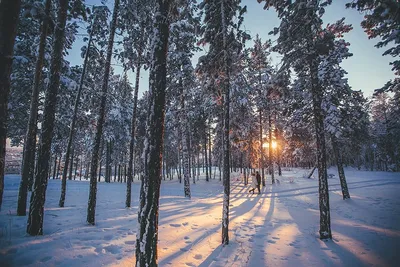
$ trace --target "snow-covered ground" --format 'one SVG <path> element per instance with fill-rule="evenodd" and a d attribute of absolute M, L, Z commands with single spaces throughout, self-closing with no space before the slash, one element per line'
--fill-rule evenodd
<path fill-rule="evenodd" d="M 296 169 L 284 172 L 284 177 L 278 177 L 281 183 L 272 186 L 268 180 L 260 195 L 251 195 L 236 174 L 232 174 L 230 212 L 230 245 L 223 247 L 221 243 L 222 185 L 218 179 L 207 182 L 202 179 L 195 185 L 191 184 L 192 200 L 184 199 L 183 186 L 176 181 L 163 181 L 160 202 L 161 208 L 160 215 L 158 253 L 160 266 L 334 266 L 399 266 L 400 258 L 400 173 L 369 172 L 350 169 L 345 170 L 352 200 L 342 200 L 340 186 L 335 170 L 331 169 L 329 173 L 335 173 L 335 177 L 329 180 L 333 241 L 322 241 L 318 239 L 319 221 L 318 196 L 318 180 L 302 178 L 308 170 Z M 59 209 L 60 180 L 50 180 L 47 190 L 43 236 L 31 237 L 25 234 L 27 217 L 15 217 L 19 182 L 20 176 L 5 176 L 5 190 L 2 210 L 0 214 L 0 266 L 133 266 L 135 262 L 135 247 L 139 183 L 135 181 L 133 185 L 133 206 L 129 209 L 124 208 L 126 184 L 115 183 L 98 185 L 96 217 L 96 227 L 85 224 L 89 185 L 86 181 L 67 181 L 66 207 Z"/>

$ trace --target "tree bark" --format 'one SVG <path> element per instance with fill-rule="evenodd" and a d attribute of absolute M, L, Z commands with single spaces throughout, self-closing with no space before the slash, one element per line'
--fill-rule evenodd
<path fill-rule="evenodd" d="M 170 1 L 166 0 L 157 0 L 157 4 L 155 10 L 152 62 L 151 62 L 149 90 L 148 115 L 146 127 L 146 134 L 144 156 L 144 165 L 145 165 L 141 188 L 138 220 L 139 228 L 137 233 L 136 252 L 136 266 L 158 266 L 158 256 L 157 252 L 158 230 L 159 202 L 161 179 L 162 152 L 164 135 L 165 105 L 166 65 L 166 59 L 168 48 L 169 24 L 169 20 L 168 16 Z"/>
<path fill-rule="evenodd" d="M 269 171 L 271 176 L 272 184 L 275 184 L 274 171 L 273 151 L 273 147 L 272 132 L 272 125 L 271 112 L 269 107 L 269 112 L 268 116 L 269 126 L 268 133 L 269 131 Z"/>
<path fill-rule="evenodd" d="M 316 59 L 312 59 L 310 63 L 311 85 L 313 103 L 314 123 L 315 123 L 317 147 L 317 160 L 319 184 L 319 197 L 320 219 L 320 239 L 332 239 L 330 218 L 329 195 L 327 174 L 326 155 L 326 150 L 324 126 L 324 119 L 321 105 L 322 103 L 323 92 L 318 79 L 318 63 Z"/>
<path fill-rule="evenodd" d="M 38 108 L 39 86 L 41 79 L 47 33 L 47 30 L 49 26 L 49 19 L 51 4 L 51 0 L 46 0 L 44 16 L 40 31 L 41 32 L 38 51 L 38 55 L 35 68 L 34 84 L 32 90 L 28 126 L 24 146 L 21 180 L 19 190 L 17 212 L 17 216 L 26 216 L 27 194 L 29 181 L 33 181 L 35 157 L 36 145 L 37 119 Z"/>
<path fill-rule="evenodd" d="M 343 165 L 342 156 L 340 152 L 339 145 L 337 138 L 333 135 L 331 137 L 332 145 L 336 160 L 337 164 L 338 172 L 341 186 L 343 199 L 350 199 L 350 196 L 348 188 L 344 170 Z"/>
<path fill-rule="evenodd" d="M 211 139 L 211 125 L 209 125 L 208 130 L 208 154 L 209 152 L 208 159 L 209 175 L 209 176 L 211 180 L 212 168 L 212 156 Z"/>
<path fill-rule="evenodd" d="M 224 191 L 223 202 L 222 225 L 222 245 L 229 245 L 229 218 L 230 176 L 230 141 L 229 137 L 230 125 L 230 100 L 229 73 L 227 37 L 227 27 L 225 19 L 225 0 L 221 0 L 221 5 L 222 32 L 223 50 L 224 54 L 223 79 L 223 83 L 224 111 L 224 128 L 223 155 L 223 181 Z"/>
<path fill-rule="evenodd" d="M 207 143 L 207 137 L 208 135 L 206 127 L 204 130 L 204 164 L 206 172 L 206 181 L 208 182 L 211 177 L 211 173 L 209 174 L 208 162 L 208 158 Z M 203 167 L 203 171 L 204 173 L 204 169 Z"/>
<path fill-rule="evenodd" d="M 112 20 L 110 26 L 110 32 L 108 42 L 107 54 L 105 63 L 101 95 L 101 99 L 98 119 L 97 121 L 96 132 L 93 144 L 93 148 L 91 160 L 90 186 L 90 190 L 88 203 L 87 218 L 87 223 L 91 225 L 95 225 L 95 212 L 96 202 L 97 186 L 96 173 L 98 165 L 100 145 L 102 136 L 105 117 L 105 112 L 107 96 L 109 75 L 110 73 L 111 60 L 113 49 L 114 38 L 116 27 L 117 17 L 119 6 L 120 0 L 115 0 L 113 13 Z"/>
<path fill-rule="evenodd" d="M 8 100 L 10 89 L 10 77 L 12 69 L 13 54 L 13 50 L 17 28 L 19 15 L 21 4 L 21 0 L 4 0 L 0 2 L 0 209 L 1 211 L 3 197 L 4 185 L 5 158 L 6 150 L 8 107 Z"/>
<path fill-rule="evenodd" d="M 126 208 L 131 207 L 131 186 L 133 179 L 133 167 L 135 139 L 136 124 L 137 110 L 138 94 L 140 78 L 140 71 L 141 67 L 140 58 L 139 56 L 139 61 L 136 67 L 136 77 L 134 95 L 134 99 L 132 116 L 131 123 L 131 137 L 129 151 L 128 175 L 127 187 L 126 202 Z M 139 53 L 141 53 L 140 50 Z"/>
<path fill-rule="evenodd" d="M 189 132 L 187 127 L 188 123 L 188 122 L 185 109 L 185 95 L 183 85 L 181 81 L 179 82 L 180 88 L 181 105 L 180 116 L 180 126 L 179 128 L 181 132 L 180 134 L 182 142 L 182 161 L 183 165 L 184 187 L 184 196 L 190 199 L 191 198 L 190 185 L 190 158 L 188 146 Z"/>
<path fill-rule="evenodd" d="M 66 190 L 66 179 L 68 168 L 70 154 L 74 135 L 78 109 L 84 82 L 89 56 L 89 51 L 91 46 L 92 40 L 92 35 L 93 31 L 91 30 L 90 32 L 87 50 L 86 51 L 83 66 L 82 72 L 80 77 L 79 86 L 77 93 L 76 92 L 74 107 L 72 120 L 70 126 L 66 154 L 65 162 L 64 167 L 62 178 L 61 189 L 61 194 L 59 202 L 59 207 L 64 207 Z"/>
<path fill-rule="evenodd" d="M 47 186 L 47 174 L 49 166 L 50 151 L 51 147 L 54 124 L 57 100 L 57 96 L 60 82 L 60 71 L 62 63 L 64 46 L 65 28 L 67 16 L 68 0 L 60 0 L 59 3 L 58 10 L 57 23 L 55 28 L 53 48 L 50 67 L 50 82 L 47 88 L 45 98 L 43 118 L 41 134 L 41 141 L 38 156 L 38 170 L 35 177 L 34 189 L 31 196 L 30 207 L 27 229 L 27 233 L 34 236 L 43 234 L 43 227 L 44 209 L 45 197 Z"/>

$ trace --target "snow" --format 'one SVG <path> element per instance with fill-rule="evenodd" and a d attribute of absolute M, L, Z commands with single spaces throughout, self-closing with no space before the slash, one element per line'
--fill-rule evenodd
<path fill-rule="evenodd" d="M 400 199 L 398 195 L 400 188 L 400 173 L 358 171 L 347 167 L 346 172 L 351 199 L 343 201 L 337 171 L 332 167 L 328 173 L 336 175 L 329 179 L 331 216 L 333 241 L 320 241 L 319 236 L 318 180 L 302 178 L 311 170 L 299 169 L 284 169 L 278 185 L 270 186 L 270 177 L 267 177 L 267 186 L 263 188 L 261 195 L 247 193 L 249 188 L 244 186 L 236 172 L 231 175 L 229 245 L 221 246 L 221 222 L 223 194 L 222 182 L 217 179 L 206 183 L 203 174 L 197 183 L 191 185 L 192 199 L 184 198 L 183 185 L 175 181 L 162 181 L 160 203 L 158 257 L 160 266 L 364 266 L 368 265 L 383 266 L 395 266 L 400 260 L 400 255 L 397 250 L 400 246 Z M 66 208 L 57 207 L 61 185 L 60 180 L 49 180 L 47 188 L 43 236 L 31 237 L 25 234 L 27 217 L 15 217 L 20 175 L 6 175 L 3 208 L 0 214 L 0 266 L 133 266 L 135 262 L 135 253 L 138 207 L 139 183 L 136 179 L 132 185 L 132 208 L 125 209 L 126 184 L 120 183 L 98 183 L 96 226 L 86 225 L 86 215 L 89 186 L 88 181 L 67 181 Z"/>

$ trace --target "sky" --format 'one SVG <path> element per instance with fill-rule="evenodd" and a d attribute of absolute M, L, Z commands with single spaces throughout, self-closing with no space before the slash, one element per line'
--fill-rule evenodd
<path fill-rule="evenodd" d="M 349 83 L 353 90 L 362 90 L 365 96 L 372 96 L 374 89 L 380 88 L 388 81 L 394 78 L 394 74 L 391 70 L 389 63 L 393 58 L 389 56 L 381 56 L 385 49 L 377 49 L 374 45 L 378 42 L 378 38 L 369 40 L 360 25 L 363 15 L 354 9 L 346 9 L 345 4 L 349 0 L 335 0 L 332 5 L 327 8 L 326 13 L 323 18 L 324 23 L 332 23 L 344 17 L 346 18 L 345 22 L 353 25 L 353 30 L 349 33 L 345 35 L 345 39 L 350 43 L 350 51 L 354 55 L 342 63 L 342 67 L 348 72 L 347 76 Z M 264 10 L 263 5 L 258 3 L 257 0 L 242 0 L 242 5 L 247 5 L 247 12 L 244 18 L 243 29 L 253 37 L 258 33 L 263 41 L 270 39 L 276 38 L 268 34 L 273 28 L 279 26 L 279 20 L 274 9 Z M 81 65 L 83 60 L 79 55 L 80 48 L 83 44 L 82 37 L 79 37 L 67 59 L 74 65 Z M 139 97 L 148 89 L 148 72 L 142 70 L 141 75 Z M 128 71 L 128 77 L 132 84 L 135 82 L 134 73 Z M 114 68 L 116 73 L 122 73 L 122 68 L 115 62 Z M 100 0 L 87 0 L 86 4 L 96 4 L 101 5 Z M 278 64 L 280 60 L 276 55 L 272 57 L 273 64 Z M 195 66 L 201 53 L 195 55 L 192 62 Z M 249 47 L 253 45 L 253 40 L 245 44 Z M 109 0 L 109 6 L 112 7 L 113 1 Z"/>

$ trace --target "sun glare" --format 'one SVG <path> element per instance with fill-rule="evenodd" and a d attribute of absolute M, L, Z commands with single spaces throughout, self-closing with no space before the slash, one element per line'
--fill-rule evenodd
<path fill-rule="evenodd" d="M 275 149 L 279 146 L 278 145 L 276 141 L 272 141 L 272 148 Z M 263 143 L 263 148 L 269 148 L 269 143 L 267 142 L 268 143 Z"/>

